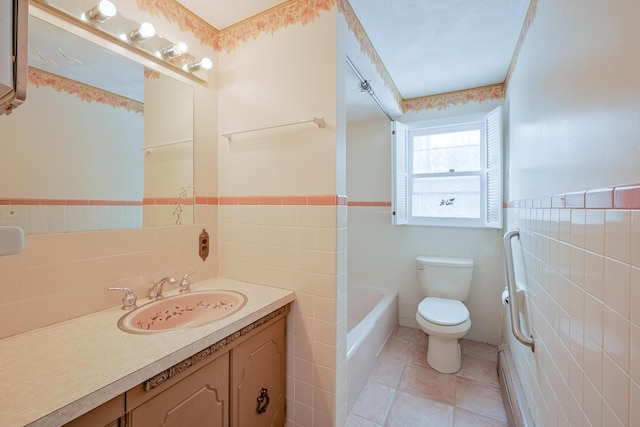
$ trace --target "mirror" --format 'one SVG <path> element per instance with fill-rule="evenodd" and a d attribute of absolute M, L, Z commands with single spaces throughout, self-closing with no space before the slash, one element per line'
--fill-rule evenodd
<path fill-rule="evenodd" d="M 29 16 L 29 80 L 26 103 L 12 115 L 0 117 L 0 144 L 3 154 L 0 159 L 0 225 L 19 225 L 29 234 L 98 230 L 193 223 L 193 89 L 190 85 L 153 70 L 35 17 Z"/>

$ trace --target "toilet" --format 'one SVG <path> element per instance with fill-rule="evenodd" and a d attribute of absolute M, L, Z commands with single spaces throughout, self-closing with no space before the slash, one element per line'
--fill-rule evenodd
<path fill-rule="evenodd" d="M 458 340 L 466 335 L 471 326 L 469 311 L 463 303 L 468 297 L 470 289 L 474 263 L 473 259 L 447 257 L 419 256 L 415 259 L 418 272 L 419 284 L 426 298 L 419 303 L 416 319 L 421 330 L 429 336 L 427 355 L 427 362 L 434 369 L 443 373 L 454 373 L 460 370 L 462 361 L 460 347 Z"/>

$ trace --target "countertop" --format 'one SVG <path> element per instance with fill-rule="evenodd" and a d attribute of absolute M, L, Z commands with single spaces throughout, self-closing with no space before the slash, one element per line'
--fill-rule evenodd
<path fill-rule="evenodd" d="M 116 307 L 6 338 L 0 340 L 0 425 L 4 427 L 21 426 L 59 426 L 117 396 L 197 352 L 294 300 L 293 291 L 222 278 L 214 278 L 191 285 L 193 290 L 224 289 L 238 291 L 247 295 L 249 301 L 238 312 L 210 324 L 175 331 L 141 335 L 124 332 L 117 327 L 117 320 L 127 312 Z M 148 301 L 144 299 L 137 302 L 139 306 Z M 177 292 L 165 292 L 166 297 Z"/>

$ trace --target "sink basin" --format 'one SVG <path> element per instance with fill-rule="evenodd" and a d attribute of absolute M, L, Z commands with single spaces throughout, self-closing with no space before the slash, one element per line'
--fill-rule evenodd
<path fill-rule="evenodd" d="M 121 317 L 118 322 L 118 327 L 125 332 L 145 334 L 163 332 L 198 326 L 215 321 L 235 313 L 247 303 L 247 296 L 239 292 L 228 290 L 211 290 L 209 291 L 196 291 L 168 297 L 143 305 Z"/>

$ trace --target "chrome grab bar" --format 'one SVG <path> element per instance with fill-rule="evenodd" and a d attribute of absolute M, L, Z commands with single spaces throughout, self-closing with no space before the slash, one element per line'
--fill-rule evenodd
<path fill-rule="evenodd" d="M 507 285 L 509 297 L 509 306 L 513 336 L 522 344 L 531 347 L 532 353 L 535 349 L 533 336 L 526 337 L 522 331 L 521 327 L 515 278 L 515 274 L 513 262 L 513 254 L 511 241 L 513 237 L 519 237 L 519 230 L 513 230 L 505 234 L 503 239 L 504 245 L 504 253 L 506 273 Z"/>

